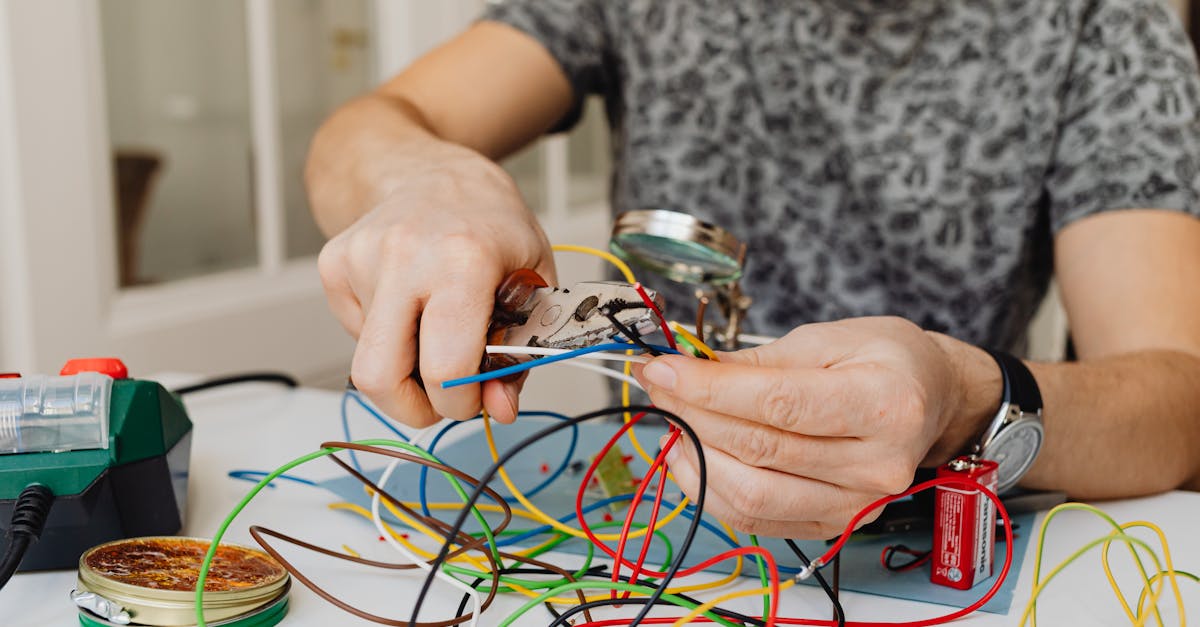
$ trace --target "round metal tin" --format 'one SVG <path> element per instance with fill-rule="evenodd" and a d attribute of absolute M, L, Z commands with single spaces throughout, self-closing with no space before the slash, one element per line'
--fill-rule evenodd
<path fill-rule="evenodd" d="M 134 623 L 159 627 L 179 627 L 195 624 L 195 584 L 203 558 L 210 544 L 207 539 L 171 537 L 146 537 L 110 542 L 91 548 L 80 557 L 77 589 L 100 595 L 126 609 Z M 210 570 L 204 597 L 205 616 L 209 621 L 217 622 L 241 616 L 276 601 L 286 590 L 290 579 L 285 569 L 263 551 L 223 543 L 218 549 Z"/>

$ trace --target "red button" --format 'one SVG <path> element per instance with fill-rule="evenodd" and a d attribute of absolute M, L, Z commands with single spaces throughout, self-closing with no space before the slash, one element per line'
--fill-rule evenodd
<path fill-rule="evenodd" d="M 119 358 L 84 358 L 82 359 L 71 359 L 65 364 L 59 374 L 63 376 L 69 376 L 85 372 L 95 372 L 108 375 L 115 379 L 128 379 L 128 370 L 126 366 Z"/>
<path fill-rule="evenodd" d="M 10 379 L 21 378 L 21 374 L 17 372 L 6 372 L 4 373 L 0 373 L 0 379 Z"/>

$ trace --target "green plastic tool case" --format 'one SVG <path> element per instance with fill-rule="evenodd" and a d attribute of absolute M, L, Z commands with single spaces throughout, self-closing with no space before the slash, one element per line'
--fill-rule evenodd
<path fill-rule="evenodd" d="M 0 377 L 0 532 L 6 532 L 18 494 L 29 484 L 43 484 L 56 495 L 42 537 L 26 554 L 20 570 L 74 569 L 85 549 L 114 539 L 150 535 L 178 534 L 185 518 L 192 425 L 179 399 L 156 382 L 124 378 L 125 366 L 116 360 L 85 360 L 84 365 L 64 367 L 64 376 Z"/>

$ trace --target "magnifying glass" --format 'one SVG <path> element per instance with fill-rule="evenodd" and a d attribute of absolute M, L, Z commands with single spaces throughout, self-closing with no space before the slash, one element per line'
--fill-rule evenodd
<path fill-rule="evenodd" d="M 677 282 L 700 285 L 727 285 L 741 278 L 745 246 L 725 230 L 686 214 L 662 210 L 626 211 L 619 215 L 614 224 L 610 246 L 614 253 L 629 261 Z"/>
<path fill-rule="evenodd" d="M 661 210 L 641 210 L 621 213 L 615 220 L 609 248 L 624 260 L 675 281 L 700 287 L 701 308 L 698 313 L 697 330 L 702 335 L 704 331 L 703 313 L 708 291 L 714 295 L 727 323 L 724 331 L 720 333 L 723 347 L 729 350 L 736 348 L 739 326 L 752 300 L 741 293 L 738 281 L 742 277 L 746 246 L 724 229 L 684 213 Z"/>

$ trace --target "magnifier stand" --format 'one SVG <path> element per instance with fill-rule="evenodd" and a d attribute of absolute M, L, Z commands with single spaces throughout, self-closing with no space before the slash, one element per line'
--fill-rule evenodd
<path fill-rule="evenodd" d="M 711 287 L 707 290 L 697 290 L 697 296 L 701 303 L 697 323 L 697 329 L 703 328 L 710 333 L 722 350 L 730 351 L 735 350 L 739 347 L 738 339 L 742 322 L 752 302 L 752 298 L 742 293 L 738 281 L 727 285 L 716 287 Z M 710 298 L 714 300 L 725 322 L 725 326 L 722 330 L 711 327 L 704 322 L 704 311 Z"/>

